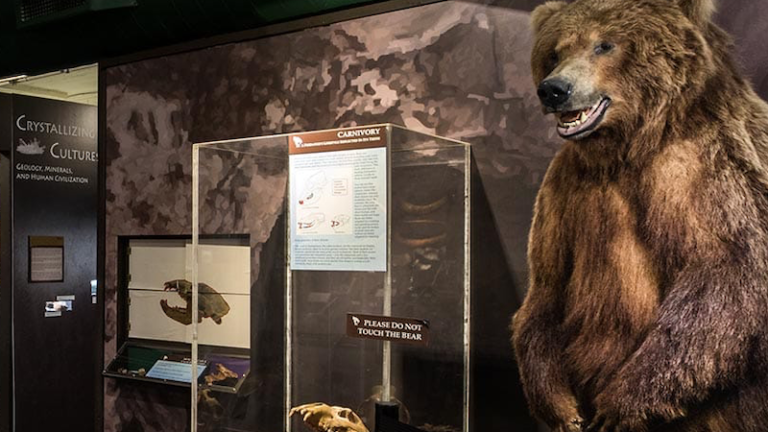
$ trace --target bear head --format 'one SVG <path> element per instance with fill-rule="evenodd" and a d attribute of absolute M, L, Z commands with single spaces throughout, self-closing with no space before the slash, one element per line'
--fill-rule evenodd
<path fill-rule="evenodd" d="M 532 72 L 545 113 L 553 114 L 557 119 L 557 130 L 560 136 L 586 146 L 602 141 L 630 143 L 639 141 L 655 127 L 657 136 L 675 110 L 682 112 L 702 93 L 707 82 L 717 69 L 715 56 L 728 45 L 727 36 L 711 22 L 714 6 L 713 0 L 577 0 L 571 3 L 551 1 L 537 7 L 531 17 L 535 40 L 532 55 Z"/>

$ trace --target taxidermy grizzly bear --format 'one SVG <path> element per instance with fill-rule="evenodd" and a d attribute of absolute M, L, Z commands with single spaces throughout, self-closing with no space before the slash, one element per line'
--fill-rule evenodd
<path fill-rule="evenodd" d="M 532 58 L 533 75 L 544 110 L 557 118 L 557 131 L 566 141 L 549 168 L 537 198 L 529 243 L 530 287 L 526 300 L 513 319 L 513 341 L 525 391 L 532 412 L 556 431 L 768 432 L 768 106 L 758 98 L 732 61 L 729 37 L 712 22 L 713 0 L 578 0 L 572 3 L 548 2 L 532 12 L 535 40 Z"/>

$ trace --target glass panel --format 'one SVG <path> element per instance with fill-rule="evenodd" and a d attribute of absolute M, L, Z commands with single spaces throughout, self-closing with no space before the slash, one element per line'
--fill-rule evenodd
<path fill-rule="evenodd" d="M 197 356 L 204 370 L 198 387 L 196 424 L 199 431 L 233 431 L 278 430 L 283 426 L 284 340 L 285 232 L 284 209 L 287 181 L 287 148 L 285 138 L 232 141 L 196 146 L 196 225 L 197 255 L 198 318 L 193 327 L 197 333 Z"/>
<path fill-rule="evenodd" d="M 424 429 L 465 431 L 467 387 L 465 380 L 468 359 L 465 352 L 465 333 L 468 329 L 468 267 L 467 217 L 468 205 L 468 146 L 431 136 L 395 129 L 392 135 L 392 240 L 391 244 L 392 298 L 392 315 L 424 319 L 430 322 L 429 346 L 392 343 L 393 397 L 401 403 L 400 420 Z"/>
<path fill-rule="evenodd" d="M 465 268 L 467 249 L 465 234 L 468 148 L 466 144 L 392 127 L 390 136 L 389 193 L 389 272 L 346 272 L 292 271 L 292 356 L 290 402 L 291 407 L 320 402 L 353 410 L 371 431 L 375 429 L 376 403 L 391 400 L 399 405 L 399 421 L 426 429 L 465 430 L 466 403 L 465 306 L 467 283 Z M 348 314 L 361 315 L 390 316 L 428 321 L 430 325 L 429 345 L 415 345 L 399 342 L 349 338 L 346 331 Z M 304 430 L 301 416 L 293 416 L 288 425 L 290 430 Z"/>

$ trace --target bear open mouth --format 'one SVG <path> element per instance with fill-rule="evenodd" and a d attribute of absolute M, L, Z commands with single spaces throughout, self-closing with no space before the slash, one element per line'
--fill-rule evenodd
<path fill-rule="evenodd" d="M 590 107 L 581 110 L 565 112 L 559 114 L 557 131 L 561 137 L 569 139 L 586 136 L 587 133 L 595 129 L 601 122 L 607 109 L 611 102 L 610 98 L 603 98 L 596 104 Z"/>

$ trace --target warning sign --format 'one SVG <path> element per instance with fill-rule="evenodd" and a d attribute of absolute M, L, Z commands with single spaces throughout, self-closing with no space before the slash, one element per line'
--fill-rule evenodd
<path fill-rule="evenodd" d="M 402 318 L 383 316 L 356 314 L 347 314 L 347 336 L 351 337 L 408 343 L 422 345 L 427 345 L 429 341 L 429 321 L 418 319 Z"/>

